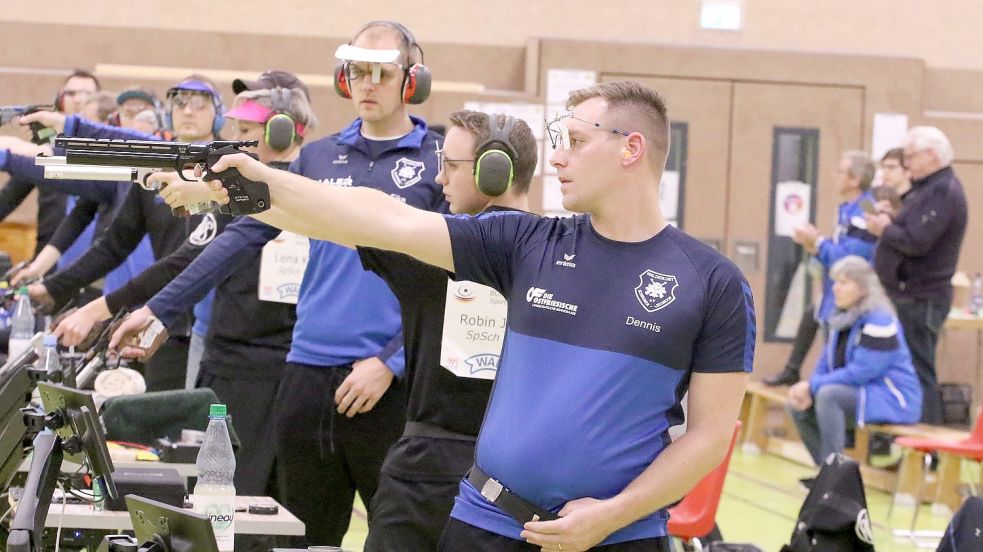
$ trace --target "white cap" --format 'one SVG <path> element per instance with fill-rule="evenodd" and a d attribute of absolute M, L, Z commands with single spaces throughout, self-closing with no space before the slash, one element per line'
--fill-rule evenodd
<path fill-rule="evenodd" d="M 378 63 L 392 63 L 398 60 L 400 53 L 399 49 L 384 50 L 370 49 L 352 46 L 353 45 L 345 44 L 338 47 L 335 53 L 335 59 L 349 61 L 360 61 Z"/>

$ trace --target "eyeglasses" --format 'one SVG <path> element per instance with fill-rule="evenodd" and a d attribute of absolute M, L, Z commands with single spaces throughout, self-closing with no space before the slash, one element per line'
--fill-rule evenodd
<path fill-rule="evenodd" d="M 562 114 L 558 113 L 552 121 L 546 119 L 546 129 L 550 139 L 553 149 L 562 144 L 565 150 L 571 149 L 571 141 L 568 128 L 562 121 L 566 119 L 573 119 L 584 123 L 590 125 L 595 129 L 627 137 L 631 133 L 617 128 L 606 127 L 597 122 L 593 122 L 582 119 L 570 113 Z"/>
<path fill-rule="evenodd" d="M 470 159 L 454 159 L 446 158 L 445 154 L 443 149 L 436 150 L 438 162 L 438 167 L 439 171 L 446 171 L 445 163 L 458 163 L 473 162 L 477 161 L 474 158 Z"/>
<path fill-rule="evenodd" d="M 369 63 L 367 65 L 360 65 L 350 62 L 346 62 L 344 66 L 345 75 L 349 82 L 355 82 L 364 77 L 369 76 L 373 84 L 390 83 L 394 81 L 403 71 L 403 67 L 395 63 Z"/>
<path fill-rule="evenodd" d="M 196 111 L 202 110 L 209 105 L 212 105 L 213 101 L 211 95 L 188 91 L 180 92 L 171 93 L 168 98 L 173 108 L 182 109 L 189 106 Z"/>

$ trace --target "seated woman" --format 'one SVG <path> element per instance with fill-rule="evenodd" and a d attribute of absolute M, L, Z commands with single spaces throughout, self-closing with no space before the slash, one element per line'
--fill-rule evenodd
<path fill-rule="evenodd" d="M 894 310 L 870 264 L 859 256 L 848 256 L 835 263 L 831 270 L 836 311 L 829 321 L 829 338 L 813 374 L 808 381 L 802 381 L 789 388 L 789 409 L 810 454 L 818 466 L 830 453 L 843 452 L 847 428 L 868 423 L 908 424 L 919 422 L 922 409 L 922 391 L 913 367 L 910 353 Z"/>

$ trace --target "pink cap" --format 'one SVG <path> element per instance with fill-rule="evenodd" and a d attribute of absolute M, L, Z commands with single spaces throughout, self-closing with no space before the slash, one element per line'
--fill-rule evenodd
<path fill-rule="evenodd" d="M 271 116 L 272 110 L 252 100 L 248 100 L 224 114 L 226 118 L 238 119 L 252 122 L 263 123 Z"/>
<path fill-rule="evenodd" d="M 236 119 L 259 123 L 265 123 L 271 116 L 275 112 L 253 100 L 248 100 L 223 115 L 227 118 Z M 297 135 L 303 137 L 306 131 L 305 125 L 297 122 L 295 128 Z"/>

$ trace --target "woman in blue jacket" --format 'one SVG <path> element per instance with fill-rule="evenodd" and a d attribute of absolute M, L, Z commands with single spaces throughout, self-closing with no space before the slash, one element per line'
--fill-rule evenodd
<path fill-rule="evenodd" d="M 813 374 L 808 381 L 801 381 L 789 388 L 789 408 L 808 451 L 818 466 L 831 453 L 842 452 L 847 429 L 869 423 L 909 424 L 920 421 L 922 405 L 922 391 L 913 367 L 911 356 L 893 307 L 870 264 L 859 256 L 847 256 L 834 264 L 831 270 L 836 310 L 829 320 L 829 337 Z"/>

